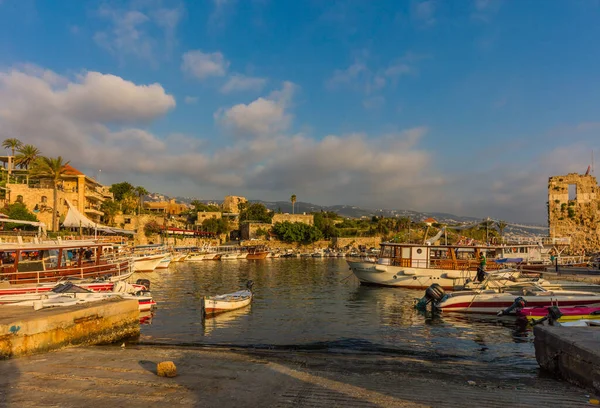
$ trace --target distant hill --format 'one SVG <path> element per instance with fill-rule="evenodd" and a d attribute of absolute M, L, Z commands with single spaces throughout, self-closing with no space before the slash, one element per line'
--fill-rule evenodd
<path fill-rule="evenodd" d="M 325 211 L 330 211 L 338 214 L 343 217 L 356 218 L 377 216 L 390 217 L 408 217 L 414 221 L 421 221 L 431 217 L 444 224 L 452 224 L 450 225 L 475 223 L 482 220 L 481 218 L 466 216 L 460 216 L 452 214 L 440 212 L 422 212 L 410 210 L 388 209 L 375 209 L 346 205 L 338 205 L 326 206 L 305 202 L 299 201 L 295 203 L 294 212 L 298 214 Z M 504 232 L 508 235 L 547 235 L 547 230 L 544 225 L 534 224 L 511 224 L 509 221 L 509 225 Z M 248 200 L 252 203 L 261 203 L 270 210 L 277 212 L 292 213 L 292 205 L 290 201 L 276 201 Z M 190 203 L 198 198 L 188 197 L 175 197 L 177 202 Z M 223 200 L 207 200 L 199 199 L 204 203 L 221 203 Z"/>

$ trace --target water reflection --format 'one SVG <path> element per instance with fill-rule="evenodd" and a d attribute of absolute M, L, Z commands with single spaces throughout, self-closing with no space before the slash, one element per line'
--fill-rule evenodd
<path fill-rule="evenodd" d="M 202 262 L 172 264 L 167 274 L 162 272 L 143 275 L 152 281 L 152 293 L 159 305 L 151 324 L 142 327 L 142 340 L 155 341 L 250 346 L 268 345 L 272 347 L 320 348 L 398 353 L 420 356 L 426 358 L 449 357 L 499 364 L 518 362 L 521 367 L 531 370 L 537 369 L 530 330 L 517 324 L 512 318 L 489 316 L 435 315 L 419 312 L 414 309 L 414 299 L 422 297 L 422 291 L 359 285 L 355 278 L 348 278 L 349 270 L 344 259 L 328 259 L 301 258 L 297 259 L 268 259 L 260 261 Z M 228 293 L 243 288 L 248 279 L 253 279 L 255 296 L 251 307 L 218 315 L 213 319 L 201 321 L 200 298 L 205 295 Z"/>

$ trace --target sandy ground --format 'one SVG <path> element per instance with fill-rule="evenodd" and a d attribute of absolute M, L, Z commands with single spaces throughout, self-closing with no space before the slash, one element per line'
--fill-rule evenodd
<path fill-rule="evenodd" d="M 591 397 L 587 391 L 542 375 L 534 378 L 505 370 L 455 361 L 425 361 L 393 356 L 297 352 L 143 346 L 114 346 L 65 349 L 45 354 L 10 360 L 0 361 L 0 407 L 160 407 L 171 406 L 194 407 L 372 407 L 471 406 L 500 407 L 513 406 L 550 407 L 585 406 Z M 174 378 L 158 377 L 155 373 L 157 362 L 172 361 L 177 365 L 178 376 Z"/>

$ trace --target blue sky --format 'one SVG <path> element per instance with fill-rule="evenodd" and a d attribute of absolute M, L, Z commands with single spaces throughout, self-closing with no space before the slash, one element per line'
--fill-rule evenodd
<path fill-rule="evenodd" d="M 46 155 L 63 155 L 75 166 L 107 184 L 126 180 L 164 194 L 217 199 L 229 194 L 244 195 L 251 199 L 286 200 L 295 193 L 300 201 L 447 212 L 520 221 L 545 222 L 547 176 L 587 170 L 593 150 L 599 151 L 600 57 L 598 50 L 600 2 L 591 0 L 528 2 L 494 0 L 450 1 L 366 1 L 182 0 L 64 1 L 0 0 L 0 138 L 15 137 L 40 147 Z"/>

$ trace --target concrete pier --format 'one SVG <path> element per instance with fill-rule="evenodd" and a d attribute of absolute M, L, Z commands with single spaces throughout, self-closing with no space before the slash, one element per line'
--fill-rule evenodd
<path fill-rule="evenodd" d="M 600 395 L 600 328 L 594 327 L 570 327 L 536 326 L 534 330 L 536 359 L 542 368 L 555 374 L 572 383 L 588 389 Z"/>
<path fill-rule="evenodd" d="M 44 309 L 36 311 L 32 307 L 0 306 L 0 359 L 14 357 L 57 349 L 71 345 L 87 345 L 108 343 L 139 335 L 139 306 L 137 300 L 112 299 L 96 302 L 79 305 Z"/>
<path fill-rule="evenodd" d="M 417 359 L 412 356 L 282 351 L 142 346 L 128 344 L 124 347 L 112 346 L 78 347 L 45 354 L 0 361 L 0 407 L 113 407 L 142 408 L 154 407 L 253 408 L 257 407 L 302 408 L 446 407 L 584 407 L 590 399 L 589 392 L 565 382 L 518 371 L 511 366 L 501 368 L 487 364 L 457 360 Z M 170 360 L 177 366 L 177 376 L 173 378 L 160 377 L 156 375 L 157 363 Z"/>

